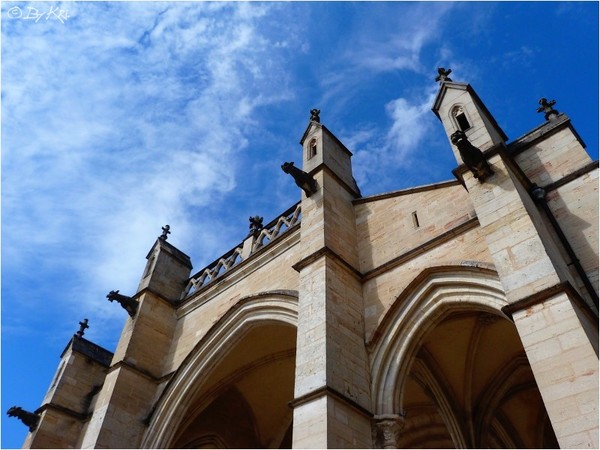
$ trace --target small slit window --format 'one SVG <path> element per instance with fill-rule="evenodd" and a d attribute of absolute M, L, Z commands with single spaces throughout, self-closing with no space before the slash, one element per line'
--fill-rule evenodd
<path fill-rule="evenodd" d="M 309 144 L 308 147 L 308 158 L 306 159 L 310 159 L 315 156 L 316 156 L 317 152 L 317 141 L 316 139 L 312 139 Z"/>
<path fill-rule="evenodd" d="M 457 126 L 460 131 L 465 131 L 472 127 L 462 106 L 458 106 L 453 111 L 453 116 L 455 120 Z"/>
<path fill-rule="evenodd" d="M 65 367 L 65 361 L 62 361 L 62 362 L 57 372 L 56 373 L 54 378 L 51 384 L 50 389 L 54 388 L 63 372 Z"/>
<path fill-rule="evenodd" d="M 413 225 L 415 229 L 420 227 L 418 216 L 416 211 L 412 212 L 412 219 Z"/>
<path fill-rule="evenodd" d="M 156 257 L 154 254 L 148 262 L 146 267 L 145 272 L 142 278 L 145 278 L 151 274 L 151 271 Z"/>

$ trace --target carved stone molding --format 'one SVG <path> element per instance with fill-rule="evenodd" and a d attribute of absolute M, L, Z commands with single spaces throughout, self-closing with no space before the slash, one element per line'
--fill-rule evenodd
<path fill-rule="evenodd" d="M 374 440 L 374 448 L 393 449 L 398 448 L 400 433 L 404 426 L 404 417 L 396 414 L 387 414 L 383 415 L 378 415 L 374 417 Z"/>

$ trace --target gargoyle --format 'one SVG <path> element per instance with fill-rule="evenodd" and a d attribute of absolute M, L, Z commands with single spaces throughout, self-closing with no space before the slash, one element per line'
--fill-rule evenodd
<path fill-rule="evenodd" d="M 112 302 L 116 301 L 129 313 L 130 317 L 134 317 L 137 311 L 138 306 L 138 302 L 131 297 L 119 294 L 119 289 L 115 291 L 110 291 L 108 295 L 106 296 L 108 300 Z"/>
<path fill-rule="evenodd" d="M 451 134 L 451 141 L 458 149 L 462 159 L 465 164 L 471 171 L 476 178 L 482 183 L 486 178 L 494 173 L 484 156 L 482 151 L 471 144 L 463 131 L 459 130 Z"/>
<path fill-rule="evenodd" d="M 317 191 L 317 184 L 315 179 L 310 175 L 300 169 L 296 168 L 293 162 L 285 162 L 281 167 L 284 172 L 290 174 L 294 178 L 295 182 L 305 193 L 308 198 Z"/>
<path fill-rule="evenodd" d="M 7 415 L 10 417 L 15 417 L 19 419 L 24 424 L 29 427 L 29 431 L 34 432 L 39 422 L 40 417 L 39 414 L 34 413 L 27 411 L 20 407 L 14 406 L 7 411 Z"/>

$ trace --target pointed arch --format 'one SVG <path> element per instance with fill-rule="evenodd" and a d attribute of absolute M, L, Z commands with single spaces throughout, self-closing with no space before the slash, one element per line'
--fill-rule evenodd
<path fill-rule="evenodd" d="M 175 431 L 184 418 L 185 413 L 197 393 L 201 391 L 213 370 L 249 331 L 258 326 L 274 322 L 288 326 L 297 327 L 298 305 L 298 295 L 296 291 L 270 291 L 243 298 L 230 309 L 204 336 L 185 359 L 167 384 L 157 403 L 147 431 L 140 448 L 167 448 Z"/>
<path fill-rule="evenodd" d="M 421 384 L 424 389 L 431 391 L 439 409 L 440 415 L 456 448 L 467 448 L 467 442 L 465 438 L 464 425 L 460 414 L 453 407 L 457 403 L 455 399 L 452 399 L 452 391 L 444 379 L 441 372 L 434 359 L 425 349 L 421 349 L 414 363 L 414 373 L 418 378 L 417 383 Z"/>
<path fill-rule="evenodd" d="M 374 334 L 373 341 L 369 344 L 373 349 L 371 364 L 373 409 L 376 414 L 389 414 L 402 413 L 402 403 L 405 383 L 422 338 L 448 315 L 452 312 L 465 311 L 475 311 L 486 312 L 507 318 L 501 310 L 507 303 L 501 284 L 495 271 L 481 267 L 459 266 L 438 266 L 425 269 L 401 294 L 390 309 Z"/>

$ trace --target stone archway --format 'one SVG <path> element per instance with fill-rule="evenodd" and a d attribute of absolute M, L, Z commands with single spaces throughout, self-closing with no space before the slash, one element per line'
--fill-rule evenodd
<path fill-rule="evenodd" d="M 142 448 L 162 448 L 200 446 L 216 448 L 222 446 L 247 448 L 286 445 L 291 427 L 291 413 L 287 405 L 293 398 L 297 313 L 297 296 L 295 292 L 279 291 L 251 296 L 241 300 L 213 326 L 184 361 L 166 387 L 159 401 L 142 444 Z M 244 436 L 235 435 L 235 424 L 244 423 Z M 244 404 L 243 408 L 231 408 L 232 403 Z M 212 422 L 201 419 L 210 415 Z"/>
<path fill-rule="evenodd" d="M 394 434 L 387 432 L 387 441 L 379 440 L 379 445 L 403 448 L 443 448 L 520 447 L 539 448 L 557 446 L 546 412 L 514 324 L 501 311 L 506 301 L 496 274 L 492 270 L 470 267 L 439 267 L 426 270 L 410 285 L 393 306 L 377 332 L 372 361 L 372 389 L 376 418 L 397 417 Z"/>
<path fill-rule="evenodd" d="M 401 411 L 405 414 L 404 427 L 397 442 L 400 448 L 557 448 L 558 444 L 552 432 L 546 427 L 547 415 L 530 367 L 514 325 L 509 320 L 494 314 L 479 312 L 460 312 L 448 314 L 423 338 L 406 379 Z"/>

